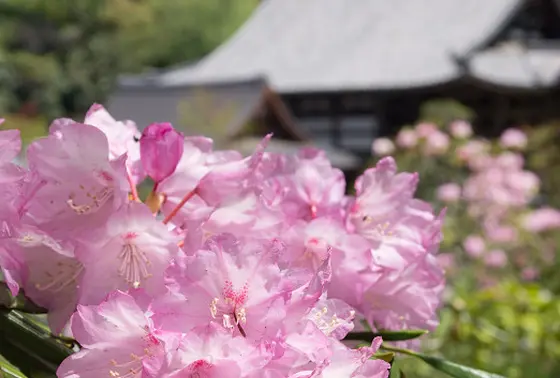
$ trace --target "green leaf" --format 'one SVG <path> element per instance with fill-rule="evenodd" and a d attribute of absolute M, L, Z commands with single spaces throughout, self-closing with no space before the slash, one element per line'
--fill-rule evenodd
<path fill-rule="evenodd" d="M 389 378 L 405 378 L 405 375 L 403 371 L 397 367 L 392 367 L 390 371 L 390 373 Z"/>
<path fill-rule="evenodd" d="M 379 359 L 389 363 L 392 363 L 393 360 L 395 355 L 393 352 L 378 352 L 373 355 L 372 358 L 377 359 Z"/>
<path fill-rule="evenodd" d="M 48 375 L 53 377 L 59 364 L 74 351 L 67 347 L 52 337 L 48 331 L 39 326 L 26 315 L 13 310 L 0 310 L 0 352 L 3 356 L 27 375 L 38 376 L 36 371 L 40 371 L 52 373 Z M 32 370 L 35 374 L 29 374 Z"/>
<path fill-rule="evenodd" d="M 0 357 L 0 377 L 3 378 L 27 378 L 22 372 L 11 364 L 1 356 Z"/>
<path fill-rule="evenodd" d="M 10 291 L 5 282 L 0 282 L 0 308 L 13 309 L 19 310 L 23 312 L 37 314 L 42 314 L 48 312 L 43 308 L 36 305 L 27 298 L 25 296 L 23 292 L 21 292 L 15 297 L 12 296 Z"/>
<path fill-rule="evenodd" d="M 403 341 L 415 339 L 419 337 L 428 333 L 428 331 L 424 330 L 404 330 L 402 331 L 383 331 L 374 333 L 370 332 L 353 332 L 348 334 L 345 339 L 348 340 L 361 340 L 372 341 L 376 337 L 382 337 L 384 341 Z"/>
<path fill-rule="evenodd" d="M 436 369 L 441 371 L 455 378 L 505 378 L 505 377 L 480 370 L 461 365 L 441 358 L 428 356 L 420 354 L 416 356 L 429 364 Z"/>
<path fill-rule="evenodd" d="M 419 358 L 436 369 L 454 378 L 505 378 L 503 376 L 468 367 L 437 357 L 429 356 L 406 349 L 401 349 L 383 345 L 382 348 L 389 351 L 400 353 Z"/>

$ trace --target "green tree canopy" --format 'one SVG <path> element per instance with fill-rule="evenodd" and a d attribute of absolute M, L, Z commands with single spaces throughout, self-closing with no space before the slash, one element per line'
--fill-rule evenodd
<path fill-rule="evenodd" d="M 83 112 L 91 103 L 103 101 L 113 88 L 117 76 L 124 72 L 138 72 L 151 67 L 163 67 L 198 58 L 209 52 L 240 26 L 259 0 L 228 1 L 216 0 L 22 0 L 5 0 L 0 3 L 0 112 L 44 113 L 49 118 Z"/>

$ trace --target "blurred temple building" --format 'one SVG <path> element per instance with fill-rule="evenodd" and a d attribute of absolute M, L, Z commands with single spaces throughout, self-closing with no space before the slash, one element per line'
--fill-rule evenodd
<path fill-rule="evenodd" d="M 250 147 L 257 136 L 273 130 L 281 149 L 311 142 L 325 148 L 340 166 L 359 164 L 359 158 L 369 155 L 372 141 L 378 136 L 394 133 L 398 127 L 417 121 L 421 104 L 433 99 L 452 98 L 476 111 L 476 123 L 483 132 L 493 133 L 510 124 L 542 122 L 560 116 L 560 0 L 268 0 L 262 2 L 251 17 L 230 39 L 198 62 L 141 76 L 123 77 L 108 104 L 110 110 L 117 118 L 133 118 L 142 126 L 155 121 L 168 121 L 194 134 L 203 133 L 216 138 L 226 145 L 233 143 Z"/>

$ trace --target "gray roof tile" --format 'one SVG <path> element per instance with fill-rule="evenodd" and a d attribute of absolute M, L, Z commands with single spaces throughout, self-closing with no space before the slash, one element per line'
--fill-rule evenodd
<path fill-rule="evenodd" d="M 517 10 L 523 0 L 286 0 L 268 0 L 263 2 L 246 23 L 227 41 L 194 67 L 162 76 L 162 85 L 179 85 L 199 82 L 240 80 L 265 75 L 273 89 L 282 92 L 325 91 L 361 89 L 389 89 L 417 87 L 441 83 L 457 78 L 461 73 L 452 56 L 465 56 L 472 50 L 486 43 Z"/>

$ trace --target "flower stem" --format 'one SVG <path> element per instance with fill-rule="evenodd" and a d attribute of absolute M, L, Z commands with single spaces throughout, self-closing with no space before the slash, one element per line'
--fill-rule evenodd
<path fill-rule="evenodd" d="M 163 225 L 169 223 L 172 219 L 185 204 L 196 194 L 196 188 L 195 188 L 185 195 L 183 198 L 175 208 L 167 215 L 163 221 Z"/>
<path fill-rule="evenodd" d="M 136 186 L 134 183 L 132 176 L 128 168 L 126 166 L 127 180 L 131 189 L 132 198 L 134 201 L 138 201 L 139 199 L 139 197 Z"/>

